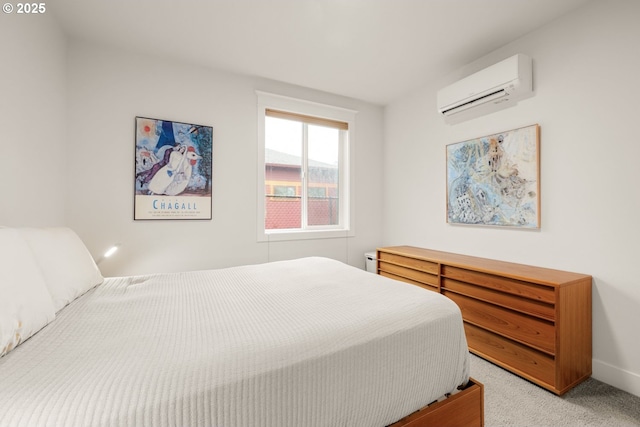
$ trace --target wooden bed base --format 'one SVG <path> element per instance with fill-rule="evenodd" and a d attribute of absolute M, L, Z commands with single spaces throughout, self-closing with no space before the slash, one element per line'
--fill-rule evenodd
<path fill-rule="evenodd" d="M 425 407 L 413 413 L 391 425 L 388 427 L 425 427 L 429 426 L 446 427 L 484 427 L 484 389 L 482 384 L 470 377 L 467 387 L 460 392 L 444 400 Z"/>

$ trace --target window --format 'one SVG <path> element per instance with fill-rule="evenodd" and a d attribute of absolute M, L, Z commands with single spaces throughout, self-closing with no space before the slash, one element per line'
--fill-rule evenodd
<path fill-rule="evenodd" d="M 294 198 L 299 196 L 296 196 L 296 187 L 292 186 L 276 185 L 273 188 L 273 193 L 270 197 L 277 197 Z"/>
<path fill-rule="evenodd" d="M 353 231 L 350 222 L 351 203 L 350 190 L 350 137 L 353 132 L 355 111 L 259 92 L 259 154 L 258 193 L 258 240 L 278 240 L 351 235 Z"/>

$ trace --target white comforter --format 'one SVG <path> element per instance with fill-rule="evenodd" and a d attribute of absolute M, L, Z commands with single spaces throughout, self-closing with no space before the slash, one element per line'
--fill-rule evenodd
<path fill-rule="evenodd" d="M 110 279 L 64 308 L 53 322 L 0 361 L 0 426 L 209 426 L 230 427 L 385 426 L 459 386 L 468 379 L 468 353 L 459 309 L 444 296 L 385 278 L 322 257 L 305 259 L 208 271 L 115 278 Z"/>

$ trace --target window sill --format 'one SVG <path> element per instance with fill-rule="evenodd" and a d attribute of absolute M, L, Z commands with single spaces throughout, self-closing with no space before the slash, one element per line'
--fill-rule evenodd
<path fill-rule="evenodd" d="M 258 233 L 258 241 L 261 242 L 289 241 L 294 240 L 308 240 L 321 239 L 338 238 L 351 237 L 355 236 L 355 231 L 347 229 L 334 229 L 330 230 L 314 230 L 296 231 L 284 230 L 280 231 L 272 230 L 268 232 L 263 231 Z"/>

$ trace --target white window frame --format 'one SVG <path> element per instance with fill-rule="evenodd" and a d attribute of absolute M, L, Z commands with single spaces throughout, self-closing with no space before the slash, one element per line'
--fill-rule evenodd
<path fill-rule="evenodd" d="M 353 155 L 355 136 L 355 119 L 357 111 L 345 108 L 328 105 L 260 91 L 256 91 L 258 103 L 257 116 L 258 127 L 257 186 L 257 238 L 258 242 L 347 237 L 355 236 L 353 221 L 355 204 L 353 195 L 354 183 L 354 168 Z M 303 229 L 281 229 L 265 230 L 265 203 L 266 199 L 265 188 L 265 118 L 267 109 L 271 109 L 348 123 L 347 137 L 340 154 L 339 207 L 339 224 L 328 226 L 316 226 Z M 306 154 L 303 161 L 306 161 Z"/>

